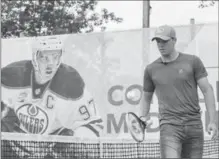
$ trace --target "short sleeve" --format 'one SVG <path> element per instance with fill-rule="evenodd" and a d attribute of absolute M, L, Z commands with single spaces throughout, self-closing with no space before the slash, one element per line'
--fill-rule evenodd
<path fill-rule="evenodd" d="M 143 87 L 144 92 L 154 92 L 155 87 L 150 74 L 149 73 L 149 69 L 147 66 L 144 72 Z"/>
<path fill-rule="evenodd" d="M 195 56 L 194 57 L 193 62 L 194 74 L 196 81 L 197 81 L 203 77 L 209 76 L 208 75 L 208 74 L 205 67 L 204 66 L 203 62 L 201 61 L 199 57 Z"/>

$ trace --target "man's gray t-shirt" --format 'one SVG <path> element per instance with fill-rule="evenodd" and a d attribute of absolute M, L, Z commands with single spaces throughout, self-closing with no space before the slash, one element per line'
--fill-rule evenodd
<path fill-rule="evenodd" d="M 155 92 L 157 96 L 159 105 L 159 113 L 160 125 L 165 123 L 169 123 L 179 125 L 188 125 L 197 124 L 201 123 L 201 118 L 199 102 L 198 94 L 197 89 L 197 82 L 200 78 L 205 77 L 208 75 L 206 70 L 202 62 L 198 57 L 194 55 L 190 55 L 182 53 L 180 53 L 176 60 L 172 61 L 165 65 L 160 58 L 155 61 L 147 66 L 144 72 L 144 79 L 143 88 L 145 92 Z"/>

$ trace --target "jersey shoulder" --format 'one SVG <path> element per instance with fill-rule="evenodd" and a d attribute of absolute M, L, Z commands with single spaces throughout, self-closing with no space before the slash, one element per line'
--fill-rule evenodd
<path fill-rule="evenodd" d="M 30 86 L 30 76 L 32 68 L 32 64 L 30 60 L 26 60 L 22 61 L 14 62 L 6 66 L 1 69 L 1 81 L 2 85 L 7 86 L 5 87 L 18 88 L 26 87 Z"/>
<path fill-rule="evenodd" d="M 180 52 L 180 58 L 183 60 L 193 60 L 194 56 L 195 57 L 197 56 L 185 53 Z"/>
<path fill-rule="evenodd" d="M 75 100 L 79 98 L 83 95 L 85 85 L 83 80 L 77 70 L 72 67 L 65 64 L 61 64 L 58 70 L 51 83 L 50 88 L 53 92 L 66 99 L 70 99 Z"/>
<path fill-rule="evenodd" d="M 178 60 L 182 65 L 186 65 L 184 64 L 188 65 L 188 64 L 192 66 L 193 67 L 194 60 L 196 57 L 199 58 L 195 55 L 188 54 L 186 53 L 182 53 L 180 51 L 179 59 Z"/>
<path fill-rule="evenodd" d="M 146 70 L 146 69 L 150 72 L 154 69 L 156 69 L 160 67 L 162 67 L 162 61 L 160 57 L 158 58 L 149 64 L 145 67 L 145 72 Z"/>

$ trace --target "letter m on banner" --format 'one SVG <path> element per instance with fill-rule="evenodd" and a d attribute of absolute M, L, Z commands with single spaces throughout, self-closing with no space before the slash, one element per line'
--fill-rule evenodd
<path fill-rule="evenodd" d="M 121 132 L 126 133 L 128 132 L 128 128 L 126 123 L 125 121 L 125 117 L 126 113 L 122 113 L 119 119 L 116 120 L 115 116 L 113 115 L 115 114 L 107 114 L 107 133 L 111 134 L 113 129 L 114 129 L 115 133 L 119 133 Z"/>

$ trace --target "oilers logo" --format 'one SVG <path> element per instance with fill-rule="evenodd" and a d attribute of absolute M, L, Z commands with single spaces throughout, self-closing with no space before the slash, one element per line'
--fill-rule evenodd
<path fill-rule="evenodd" d="M 21 126 L 26 132 L 34 134 L 42 134 L 47 130 L 48 124 L 48 117 L 45 111 L 37 106 L 32 104 L 24 104 L 17 109 L 16 113 L 19 119 Z"/>

